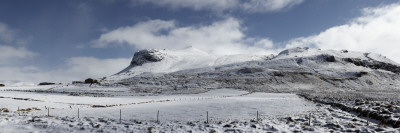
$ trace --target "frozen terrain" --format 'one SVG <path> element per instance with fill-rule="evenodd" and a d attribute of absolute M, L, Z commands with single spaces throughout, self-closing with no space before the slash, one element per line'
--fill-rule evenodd
<path fill-rule="evenodd" d="M 155 49 L 143 50 L 135 53 L 130 65 L 125 69 L 114 75 L 99 79 L 97 83 L 90 83 L 78 82 L 63 85 L 0 87 L 0 132 L 163 132 L 399 132 L 400 122 L 400 90 L 400 65 L 383 56 L 371 53 L 365 53 L 343 50 L 339 51 L 302 48 L 287 49 L 276 55 L 233 55 L 225 56 L 209 54 L 194 48 L 188 48 L 184 50 L 159 50 Z"/>
<path fill-rule="evenodd" d="M 73 96 L 55 93 L 46 93 L 11 91 L 7 87 L 7 91 L 2 88 L 0 99 L 0 107 L 2 111 L 0 115 L 0 132 L 117 132 L 236 132 L 326 132 L 330 131 L 345 132 L 361 132 L 394 131 L 398 132 L 398 130 L 384 125 L 380 125 L 379 122 L 371 119 L 361 118 L 354 114 L 348 113 L 337 108 L 327 105 L 315 104 L 294 94 L 280 93 L 251 93 L 243 91 L 228 89 L 219 89 L 210 91 L 206 93 L 175 95 L 141 96 L 121 96 L 107 97 Z M 157 123 L 157 111 L 159 111 L 159 120 Z M 309 124 L 309 117 L 311 113 L 311 127 Z M 207 123 L 207 111 L 209 116 L 209 122 Z M 257 122 L 257 110 L 259 114 L 259 119 Z M 79 109 L 79 119 L 78 116 L 78 107 Z M 41 87 L 37 87 L 33 89 L 38 89 Z"/>
<path fill-rule="evenodd" d="M 300 98 L 294 94 L 253 93 L 227 89 L 221 89 L 199 94 L 149 96 L 132 96 L 110 97 L 102 97 L 70 96 L 59 94 L 54 94 L 22 92 L 5 91 L 0 94 L 1 101 L 0 102 L 1 108 L 6 108 L 10 110 L 33 108 L 39 109 L 42 111 L 33 111 L 28 113 L 32 115 L 47 115 L 46 107 L 51 109 L 51 115 L 58 116 L 77 116 L 77 109 L 80 108 L 80 115 L 90 117 L 113 118 L 119 118 L 119 109 L 123 110 L 124 118 L 130 118 L 140 120 L 153 120 L 157 111 L 162 111 L 161 116 L 163 120 L 182 120 L 186 121 L 191 120 L 203 120 L 207 111 L 213 116 L 209 118 L 222 119 L 249 119 L 254 118 L 256 111 L 265 112 L 260 116 L 292 114 L 298 112 L 302 112 L 313 109 L 313 105 Z"/>
<path fill-rule="evenodd" d="M 12 131 L 12 132 L 41 130 L 48 131 L 57 131 L 59 127 L 65 131 L 81 126 L 83 126 L 78 124 L 86 121 L 97 122 L 103 124 L 101 120 L 109 121 L 119 126 L 120 110 L 123 123 L 128 123 L 132 120 L 146 122 L 156 121 L 157 113 L 159 110 L 159 122 L 164 123 L 178 124 L 175 122 L 197 122 L 198 125 L 206 121 L 208 112 L 210 122 L 225 121 L 246 121 L 254 120 L 258 110 L 260 118 L 274 118 L 280 116 L 288 116 L 305 114 L 316 109 L 314 104 L 303 99 L 294 94 L 254 93 L 243 91 L 228 89 L 220 89 L 198 94 L 169 95 L 147 96 L 125 96 L 103 97 L 76 96 L 54 93 L 43 93 L 16 91 L 15 87 L 2 88 L 0 95 L 1 115 L 0 129 L 5 132 Z M 128 131 L 140 127 L 140 123 L 138 127 L 126 128 L 121 131 Z M 104 130 L 113 130 L 106 127 Z M 78 118 L 78 107 L 80 119 Z M 41 89 L 38 87 L 31 89 Z M 81 131 L 79 127 L 76 131 Z M 22 88 L 24 91 L 28 88 Z M 94 129 L 87 129 L 90 131 Z M 81 130 L 84 132 L 88 130 Z M 96 130 L 102 129 L 102 127 Z"/>
<path fill-rule="evenodd" d="M 128 87 L 137 93 L 145 92 L 170 94 L 173 93 L 200 93 L 205 92 L 211 89 L 222 88 L 232 88 L 250 91 L 265 92 L 283 92 L 296 93 L 309 90 L 334 92 L 341 91 L 398 90 L 400 87 L 400 66 L 384 56 L 378 54 L 357 52 L 343 50 L 339 51 L 333 50 L 324 50 L 304 48 L 297 48 L 285 50 L 277 55 L 265 56 L 244 56 L 239 55 L 233 56 L 219 56 L 215 57 L 208 54 L 192 48 L 188 51 L 148 50 L 137 52 L 133 58 L 130 66 L 124 70 L 112 76 L 101 79 L 101 86 L 115 87 L 118 86 Z"/>
<path fill-rule="evenodd" d="M 142 74 L 149 73 L 169 73 L 183 70 L 201 68 L 206 68 L 217 66 L 235 63 L 239 63 L 247 61 L 260 60 L 267 57 L 260 55 L 215 55 L 207 53 L 192 47 L 181 50 L 167 50 L 153 49 L 143 50 L 135 53 L 130 66 L 129 66 L 120 72 L 106 79 L 110 81 L 119 80 Z"/>

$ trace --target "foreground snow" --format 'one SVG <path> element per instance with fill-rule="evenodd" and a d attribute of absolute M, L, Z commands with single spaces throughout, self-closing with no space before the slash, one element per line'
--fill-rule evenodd
<path fill-rule="evenodd" d="M 399 132 L 399 128 L 394 129 L 371 119 L 366 119 L 331 106 L 313 103 L 294 94 L 284 93 L 251 93 L 246 91 L 227 89 L 219 89 L 197 94 L 165 95 L 142 96 L 116 95 L 111 97 L 74 96 L 63 93 L 46 93 L 29 90 L 29 87 L 18 88 L 2 88 L 0 95 L 0 132 L 268 132 L 382 132 Z M 31 87 L 35 90 L 47 90 L 57 88 L 57 86 L 48 86 L 46 87 Z M 60 90 L 83 91 L 75 87 L 68 87 Z M 101 88 L 92 88 L 87 91 L 96 92 Z M 117 93 L 121 88 L 116 88 L 109 93 Z M 207 123 L 207 111 L 209 116 L 209 123 Z M 255 120 L 259 112 L 259 121 Z M 309 126 L 309 117 L 311 113 L 311 121 Z M 157 114 L 159 110 L 159 117 L 157 122 Z M 59 90 L 55 92 L 63 92 Z"/>
<path fill-rule="evenodd" d="M 249 119 L 254 118 L 257 111 L 259 111 L 261 116 L 272 116 L 288 114 L 295 114 L 301 112 L 312 110 L 314 106 L 310 103 L 300 98 L 294 94 L 256 93 L 249 93 L 245 91 L 232 90 L 228 89 L 220 89 L 198 94 L 176 95 L 146 96 L 132 96 L 110 97 L 99 97 L 69 96 L 60 94 L 38 93 L 5 91 L 0 94 L 0 102 L 1 108 L 6 108 L 12 112 L 18 109 L 31 109 L 36 108 L 41 110 L 26 112 L 31 116 L 38 116 L 47 115 L 49 107 L 51 116 L 62 116 L 77 117 L 77 110 L 80 109 L 80 116 L 106 118 L 119 118 L 119 112 L 121 109 L 123 117 L 127 119 L 148 120 L 154 120 L 156 116 L 156 112 L 160 110 L 160 119 L 168 121 L 175 120 L 185 121 L 202 120 L 206 119 L 205 115 L 207 111 L 210 113 L 210 119 L 216 119 L 220 120 L 227 119 Z"/>
<path fill-rule="evenodd" d="M 99 118 L 91 117 L 78 118 L 74 117 L 58 117 L 36 116 L 19 116 L 15 113 L 2 113 L 0 116 L 0 132 L 78 132 L 399 132 L 399 130 L 388 127 L 384 125 L 379 125 L 373 121 L 368 122 L 368 127 L 365 119 L 359 118 L 355 115 L 324 105 L 318 105 L 315 110 L 311 111 L 311 127 L 308 123 L 309 116 L 308 112 L 286 115 L 263 117 L 262 116 L 258 123 L 255 119 L 247 120 L 211 120 L 208 124 L 204 121 L 162 121 L 158 122 L 149 120 L 136 120 L 132 119 L 119 121 L 118 119 Z"/>
<path fill-rule="evenodd" d="M 126 96 L 104 97 L 73 96 L 57 93 L 48 93 L 26 92 L 27 88 L 22 88 L 23 91 L 17 91 L 3 90 L 0 94 L 0 108 L 2 111 L 0 117 L 0 132 L 16 132 L 39 131 L 53 132 L 56 131 L 68 132 L 109 131 L 143 131 L 152 126 L 159 130 L 169 131 L 178 130 L 185 132 L 186 130 L 201 131 L 209 131 L 197 126 L 193 127 L 193 124 L 208 127 L 204 123 L 207 118 L 207 111 L 209 114 L 209 121 L 217 127 L 222 123 L 237 121 L 249 121 L 256 118 L 257 110 L 260 118 L 272 118 L 280 116 L 308 114 L 306 112 L 313 111 L 316 107 L 311 103 L 293 94 L 261 93 L 250 93 L 245 91 L 226 89 L 211 90 L 205 93 L 195 94 L 170 95 L 148 96 Z M 160 111 L 159 116 L 160 123 L 155 122 L 157 118 L 157 111 Z M 121 114 L 122 123 L 118 123 Z M 39 90 L 46 88 L 34 88 Z M 80 119 L 78 118 L 78 107 Z M 166 129 L 159 129 L 163 127 Z"/>

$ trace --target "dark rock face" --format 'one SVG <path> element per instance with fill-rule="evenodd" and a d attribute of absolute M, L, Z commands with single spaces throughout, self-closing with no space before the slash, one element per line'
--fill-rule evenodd
<path fill-rule="evenodd" d="M 5 85 L 4 84 L 0 84 L 0 87 L 4 87 Z"/>
<path fill-rule="evenodd" d="M 400 72 L 400 66 L 395 65 L 383 62 L 372 60 L 362 60 L 358 58 L 343 58 L 343 61 L 350 63 L 351 63 L 357 66 L 361 66 L 373 69 L 380 69 L 393 72 L 399 74 Z"/>
<path fill-rule="evenodd" d="M 295 59 L 297 64 L 301 64 L 303 61 L 303 59 L 302 58 L 298 58 L 296 59 Z"/>
<path fill-rule="evenodd" d="M 334 56 L 326 54 L 322 54 L 322 55 L 317 56 L 317 59 L 322 61 L 325 62 L 335 62 L 336 60 Z"/>
<path fill-rule="evenodd" d="M 131 65 L 137 65 L 135 66 L 141 65 L 148 62 L 157 62 L 163 60 L 165 57 L 165 53 L 160 50 L 154 49 L 148 49 L 146 50 L 142 50 L 138 52 L 135 53 L 133 58 L 131 62 Z"/>
<path fill-rule="evenodd" d="M 81 84 L 85 82 L 79 81 L 72 81 L 72 84 Z"/>
<path fill-rule="evenodd" d="M 367 75 L 369 73 L 367 72 L 358 72 L 354 74 L 356 75 L 354 76 L 358 77 L 362 77 L 363 75 Z"/>
<path fill-rule="evenodd" d="M 354 65 L 358 66 L 362 66 L 366 67 L 366 63 L 365 65 L 364 61 L 360 60 L 362 59 L 356 58 L 343 58 L 343 61 L 354 64 Z"/>
<path fill-rule="evenodd" d="M 56 83 L 46 82 L 43 82 L 39 83 L 39 85 L 54 85 Z"/>
<path fill-rule="evenodd" d="M 94 79 L 89 78 L 85 80 L 85 83 L 89 84 L 98 83 L 98 81 Z"/>
<path fill-rule="evenodd" d="M 336 61 L 334 56 L 328 55 L 324 55 L 322 56 L 326 58 L 324 59 L 328 62 L 335 62 Z"/>
<path fill-rule="evenodd" d="M 250 73 L 263 72 L 263 69 L 259 68 L 246 68 L 248 67 L 238 70 L 238 73 Z"/>

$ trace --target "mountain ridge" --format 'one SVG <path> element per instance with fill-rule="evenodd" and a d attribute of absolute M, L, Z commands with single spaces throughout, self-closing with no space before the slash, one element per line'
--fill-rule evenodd
<path fill-rule="evenodd" d="M 312 91 L 316 91 L 327 90 L 331 91 L 384 90 L 397 90 L 400 86 L 400 82 L 399 78 L 400 68 L 397 63 L 379 54 L 355 52 L 344 50 L 324 50 L 305 48 L 295 48 L 285 50 L 275 56 L 250 56 L 236 55 L 226 56 L 224 60 L 234 60 L 224 62 L 220 64 L 212 63 L 208 63 L 211 61 L 218 61 L 225 57 L 215 57 L 204 53 L 196 55 L 192 53 L 188 55 L 184 51 L 176 52 L 166 50 L 165 58 L 156 62 L 148 62 L 141 65 L 132 67 L 127 71 L 111 76 L 109 83 L 122 85 L 131 87 L 134 91 L 150 91 L 172 93 L 177 90 L 189 93 L 194 92 L 203 92 L 210 89 L 221 88 L 234 88 L 252 91 L 275 92 L 294 92 L 307 90 Z M 141 67 L 149 68 L 165 67 L 159 65 L 181 67 L 172 71 L 165 71 L 161 70 L 155 71 L 142 71 L 142 73 L 128 75 Z M 186 56 L 184 57 L 176 58 L 180 56 Z M 198 67 L 191 67 L 196 65 Z"/>

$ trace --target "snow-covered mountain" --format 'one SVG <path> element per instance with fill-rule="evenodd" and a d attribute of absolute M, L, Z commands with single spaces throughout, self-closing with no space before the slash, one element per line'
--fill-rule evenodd
<path fill-rule="evenodd" d="M 112 76 L 108 77 L 108 80 L 119 80 L 133 77 L 138 75 L 145 74 L 169 73 L 174 72 L 191 69 L 209 69 L 212 67 L 224 65 L 228 64 L 239 63 L 249 61 L 261 60 L 269 57 L 268 56 L 254 55 L 228 55 L 222 56 L 210 54 L 202 51 L 192 47 L 180 50 L 174 50 L 148 49 L 139 51 L 135 53 L 129 66 L 120 72 Z"/>
<path fill-rule="evenodd" d="M 297 48 L 285 50 L 274 56 L 242 55 L 217 56 L 206 53 L 194 48 L 190 48 L 182 50 L 155 50 L 157 49 L 143 50 L 135 53 L 130 66 L 115 75 L 106 78 L 103 84 L 119 84 L 130 86 L 134 91 L 157 92 L 170 92 L 179 90 L 181 92 L 202 92 L 210 89 L 219 88 L 232 88 L 243 89 L 253 91 L 278 92 L 294 92 L 308 90 L 316 91 L 321 90 L 327 91 L 370 90 L 395 90 L 400 87 L 400 81 L 399 77 L 400 69 L 400 65 L 385 57 L 379 54 L 355 52 L 344 50 L 339 51 L 333 50 L 324 50 L 304 48 Z"/>

